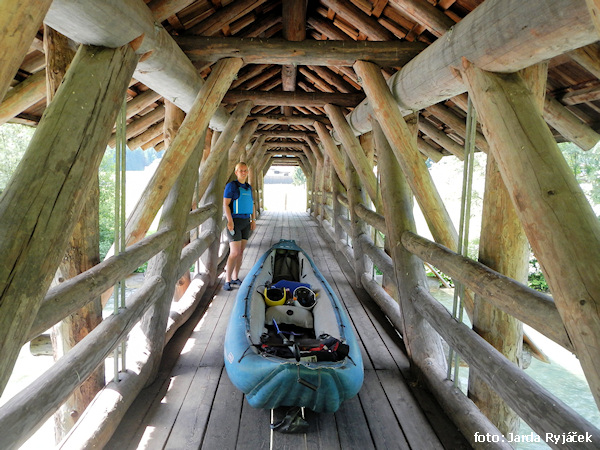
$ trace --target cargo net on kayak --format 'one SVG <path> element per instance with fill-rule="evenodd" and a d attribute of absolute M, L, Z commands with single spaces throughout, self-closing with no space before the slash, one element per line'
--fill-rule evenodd
<path fill-rule="evenodd" d="M 301 252 L 289 249 L 276 249 L 271 256 L 271 279 L 258 288 L 266 306 L 263 332 L 260 337 L 260 343 L 256 344 L 257 348 L 265 354 L 307 362 L 328 361 L 339 361 L 348 356 L 349 346 L 336 337 L 338 326 L 332 303 L 328 298 L 319 303 L 318 298 L 320 282 L 313 272 L 312 266 Z"/>

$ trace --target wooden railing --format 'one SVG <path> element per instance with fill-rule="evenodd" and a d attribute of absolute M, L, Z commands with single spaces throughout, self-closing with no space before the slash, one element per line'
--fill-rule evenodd
<path fill-rule="evenodd" d="M 165 294 L 166 280 L 159 276 L 150 276 L 126 301 L 126 306 L 104 320 L 70 351 L 37 379 L 0 408 L 0 447 L 8 449 L 17 447 L 27 440 L 61 405 L 73 392 L 131 333 L 137 336 L 128 343 L 128 369 L 120 374 L 119 380 L 110 382 L 98 395 L 61 446 L 69 447 L 71 442 L 81 446 L 88 442 L 100 445 L 108 439 L 129 405 L 146 382 L 144 378 L 144 357 L 135 351 L 136 343 L 145 340 L 138 326 L 147 311 Z M 178 234 L 171 228 L 161 228 L 154 234 L 127 248 L 125 252 L 111 257 L 87 271 L 49 290 L 40 308 L 27 340 L 31 340 L 85 305 L 108 289 L 175 242 Z M 203 273 L 197 275 L 183 297 L 177 302 L 172 303 L 164 340 L 165 345 L 176 331 L 189 317 L 196 308 L 209 283 L 210 274 Z M 182 249 L 176 275 L 179 279 L 202 256 L 220 234 L 207 230 Z M 215 216 L 218 209 L 213 203 L 190 212 L 186 224 L 186 231 L 197 228 L 208 219 Z M 225 226 L 221 218 L 215 218 L 221 224 L 220 231 Z M 129 359 L 136 362 L 129 366 Z"/>
<path fill-rule="evenodd" d="M 431 296 L 425 285 L 414 285 L 410 290 L 410 299 L 416 310 L 486 383 L 540 436 L 575 433 L 582 436 L 592 436 L 593 442 L 600 442 L 600 431 L 580 415 L 538 383 L 488 343 L 472 329 L 456 320 L 444 306 Z M 445 247 L 406 230 L 401 237 L 402 246 L 425 263 L 429 263 L 465 287 L 572 352 L 573 348 L 552 298 L 503 275 L 478 262 L 454 253 Z M 346 195 L 323 192 L 313 196 L 312 210 L 322 212 L 318 219 L 327 233 L 351 266 L 355 264 L 357 253 L 365 256 L 383 273 L 387 283 L 385 290 L 367 271 L 359 279 L 361 285 L 378 305 L 401 334 L 404 326 L 403 315 L 398 303 L 393 260 L 383 249 L 376 247 L 368 233 L 361 233 L 349 246 L 347 242 L 354 231 L 348 215 L 350 206 Z M 499 439 L 498 448 L 512 448 L 503 440 L 500 432 L 479 410 L 472 401 L 448 380 L 446 370 L 437 360 L 413 361 L 424 377 L 428 386 L 448 415 L 453 418 L 466 438 L 475 443 L 474 436 L 489 433 Z M 380 233 L 387 234 L 385 217 L 361 203 L 355 205 L 355 214 L 368 226 Z M 337 209 L 334 200 L 342 206 L 340 215 L 334 216 L 333 211 Z M 594 448 L 595 444 L 578 443 L 578 448 Z M 316 202 L 321 200 L 323 204 L 317 207 Z"/>

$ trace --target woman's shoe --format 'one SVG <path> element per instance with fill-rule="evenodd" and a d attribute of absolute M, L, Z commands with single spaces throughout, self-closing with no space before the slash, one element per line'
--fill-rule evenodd
<path fill-rule="evenodd" d="M 237 280 L 233 280 L 229 283 L 232 285 L 241 285 L 242 283 L 243 282 L 239 279 L 235 279 Z"/>
<path fill-rule="evenodd" d="M 232 282 L 225 282 L 223 286 L 223 290 L 230 291 L 232 290 L 232 285 L 231 287 Z"/>

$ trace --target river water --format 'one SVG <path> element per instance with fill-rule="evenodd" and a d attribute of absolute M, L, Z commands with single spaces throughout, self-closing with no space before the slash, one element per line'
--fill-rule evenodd
<path fill-rule="evenodd" d="M 533 357 L 530 365 L 524 372 L 569 406 L 596 427 L 600 429 L 600 412 L 594 400 L 578 360 L 574 355 L 527 325 L 524 325 L 524 331 L 548 358 L 550 363 L 544 363 Z M 533 432 L 527 423 L 521 420 L 519 434 L 515 437 L 522 442 L 511 442 L 516 449 L 532 450 L 545 449 L 551 448 Z M 453 289 L 432 289 L 431 294 L 452 312 Z M 460 367 L 459 372 L 460 387 L 465 393 L 468 382 L 468 368 Z M 467 317 L 464 322 L 470 326 Z"/>

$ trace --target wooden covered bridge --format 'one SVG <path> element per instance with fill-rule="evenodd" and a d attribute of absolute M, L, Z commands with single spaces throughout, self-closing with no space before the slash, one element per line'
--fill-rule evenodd
<path fill-rule="evenodd" d="M 594 0 L 73 0 L 1 1 L 0 120 L 37 126 L 28 149 L 0 201 L 0 393 L 5 389 L 22 346 L 54 326 L 57 360 L 53 367 L 0 408 L 0 449 L 17 448 L 55 413 L 61 448 L 141 447 L 167 448 L 511 448 L 502 436 L 517 435 L 519 418 L 524 421 L 555 448 L 600 448 L 600 431 L 522 371 L 523 322 L 578 356 L 595 400 L 600 406 L 600 223 L 556 144 L 571 141 L 587 152 L 600 141 L 600 1 Z M 293 238 L 308 250 L 344 302 L 361 342 L 366 380 L 360 394 L 330 416 L 306 413 L 312 430 L 304 435 L 272 435 L 269 431 L 270 412 L 250 409 L 223 372 L 222 338 L 234 296 L 219 289 L 218 278 L 227 247 L 221 244 L 223 187 L 238 160 L 248 161 L 259 219 L 245 258 L 244 271 L 278 238 Z M 122 157 L 126 148 L 166 149 L 159 166 L 127 221 L 110 258 L 98 260 L 98 168 L 108 144 Z M 453 224 L 425 163 L 450 158 L 470 159 L 476 150 L 488 154 L 479 261 L 464 257 L 463 227 Z M 262 178 L 271 165 L 299 165 L 308 179 L 308 213 L 283 215 L 264 211 Z M 424 261 L 446 274 L 465 289 L 461 299 L 474 327 L 465 326 L 430 296 L 425 279 Z M 116 285 L 148 260 L 144 284 L 111 316 L 102 320 L 101 310 Z M 543 295 L 524 286 L 530 247 L 541 264 L 553 296 Z M 444 343 L 470 367 L 467 396 L 449 378 Z M 423 212 L 434 242 L 414 233 L 413 198 Z M 122 362 L 112 381 L 105 381 L 104 361 L 113 351 Z M 147 235 L 160 207 L 162 212 L 157 233 Z M 372 265 L 384 274 L 382 285 L 372 278 Z M 184 279 L 191 265 L 197 271 L 189 283 Z"/>

